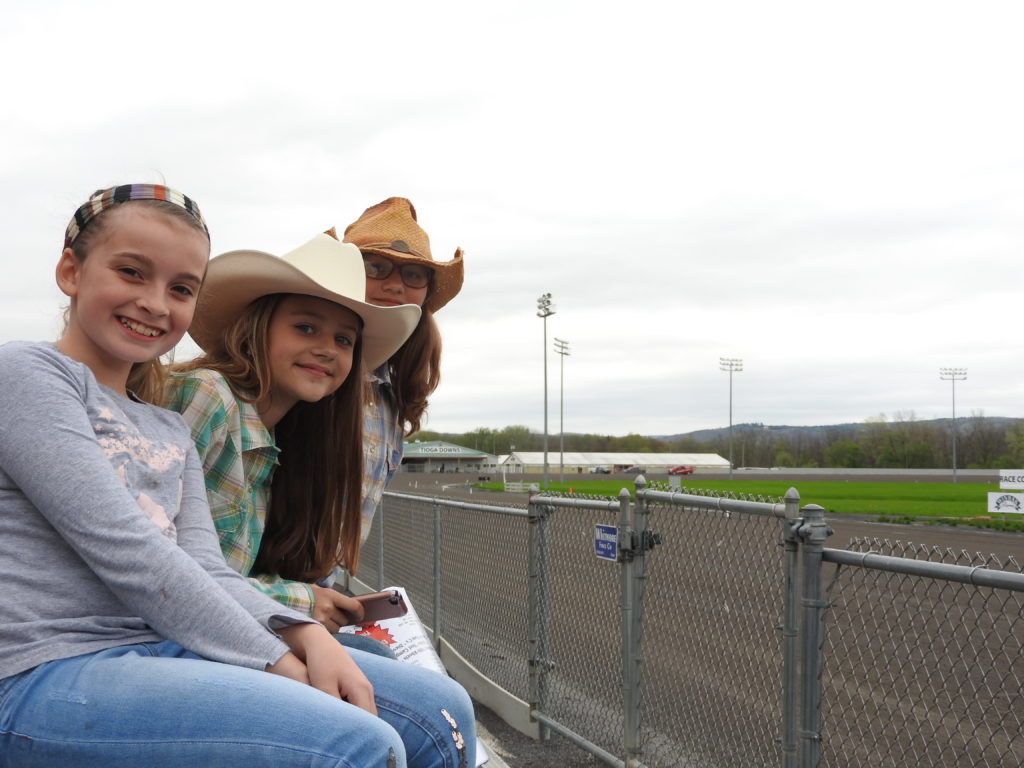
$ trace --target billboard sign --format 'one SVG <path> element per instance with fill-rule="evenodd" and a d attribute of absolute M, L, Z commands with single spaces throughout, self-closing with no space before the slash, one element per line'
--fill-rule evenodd
<path fill-rule="evenodd" d="M 1024 469 L 1020 470 L 1007 470 L 1003 469 L 999 471 L 1000 473 L 1000 489 L 1007 490 L 1024 490 Z"/>

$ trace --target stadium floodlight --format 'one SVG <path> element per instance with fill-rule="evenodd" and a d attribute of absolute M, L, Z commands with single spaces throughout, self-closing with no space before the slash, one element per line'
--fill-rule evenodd
<path fill-rule="evenodd" d="M 555 312 L 550 293 L 544 293 L 537 299 L 537 316 L 543 319 L 543 360 L 544 382 L 543 388 L 544 396 L 544 420 L 543 449 L 544 455 L 543 478 L 543 489 L 548 490 L 548 410 L 547 343 L 546 328 L 547 318 Z"/>
<path fill-rule="evenodd" d="M 564 483 L 564 365 L 565 357 L 569 356 L 569 342 L 556 337 L 554 340 L 554 346 L 555 352 L 561 356 L 560 365 L 560 482 Z"/>
<path fill-rule="evenodd" d="M 729 478 L 732 479 L 733 473 L 733 434 L 732 415 L 733 393 L 733 374 L 743 371 L 743 363 L 742 359 L 736 358 L 728 358 L 720 357 L 720 370 L 725 371 L 729 373 L 729 472 Z"/>
<path fill-rule="evenodd" d="M 957 483 L 957 428 L 955 404 L 955 383 L 959 380 L 965 380 L 967 377 L 967 368 L 957 368 L 941 367 L 939 370 L 940 380 L 948 380 L 951 382 L 952 396 L 952 459 L 953 483 Z"/>

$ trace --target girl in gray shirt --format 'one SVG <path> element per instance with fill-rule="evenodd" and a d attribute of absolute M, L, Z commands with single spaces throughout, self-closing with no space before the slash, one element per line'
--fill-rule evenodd
<path fill-rule="evenodd" d="M 134 393 L 153 395 L 163 375 L 156 361 L 179 341 L 189 325 L 209 254 L 209 234 L 194 201 L 161 185 L 126 185 L 96 192 L 71 218 L 57 270 L 58 287 L 70 298 L 67 327 L 56 344 L 15 342 L 0 347 L 0 648 L 0 766 L 276 766 L 405 766 L 404 747 L 395 730 L 377 717 L 371 683 L 322 626 L 260 594 L 224 563 L 209 513 L 201 470 L 188 429 L 179 416 L 141 401 Z"/>

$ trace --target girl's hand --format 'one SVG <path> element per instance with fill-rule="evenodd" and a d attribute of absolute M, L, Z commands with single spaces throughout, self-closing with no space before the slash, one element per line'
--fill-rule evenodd
<path fill-rule="evenodd" d="M 361 603 L 353 598 L 342 594 L 334 589 L 311 585 L 314 599 L 312 618 L 325 626 L 331 634 L 336 633 L 340 627 L 348 624 L 357 623 L 363 618 L 363 607 Z"/>
<path fill-rule="evenodd" d="M 298 624 L 280 630 L 281 635 L 296 657 L 305 663 L 305 670 L 308 675 L 307 682 L 312 686 L 376 715 L 377 713 L 371 684 L 343 647 L 322 626 L 315 624 Z"/>
<path fill-rule="evenodd" d="M 266 671 L 309 685 L 310 682 L 306 666 L 293 652 L 288 652 L 275 663 L 268 666 Z"/>

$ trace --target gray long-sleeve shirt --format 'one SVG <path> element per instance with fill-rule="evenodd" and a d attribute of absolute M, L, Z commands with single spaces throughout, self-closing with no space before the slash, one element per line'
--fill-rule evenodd
<path fill-rule="evenodd" d="M 201 467 L 187 427 L 178 414 L 126 398 L 97 383 L 88 367 L 63 355 L 51 344 L 15 342 L 0 346 L 0 679 L 45 662 L 132 643 L 169 639 L 208 659 L 260 669 L 278 660 L 288 648 L 271 630 L 310 620 L 262 595 L 224 563 L 208 509 Z"/>

